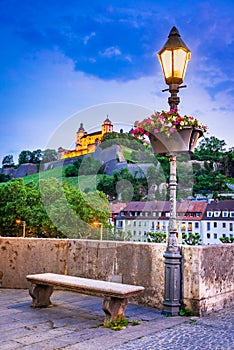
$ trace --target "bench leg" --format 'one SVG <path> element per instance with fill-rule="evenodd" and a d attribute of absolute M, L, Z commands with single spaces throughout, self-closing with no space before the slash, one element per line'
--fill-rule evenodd
<path fill-rule="evenodd" d="M 107 323 L 124 318 L 124 314 L 128 303 L 128 299 L 126 298 L 109 297 L 105 297 L 103 301 L 102 308 L 105 313 L 105 323 Z"/>
<path fill-rule="evenodd" d="M 53 291 L 53 287 L 45 285 L 37 284 L 32 284 L 30 288 L 29 289 L 29 293 L 32 298 L 32 307 L 46 307 L 50 305 L 51 305 L 50 296 L 52 295 Z"/>

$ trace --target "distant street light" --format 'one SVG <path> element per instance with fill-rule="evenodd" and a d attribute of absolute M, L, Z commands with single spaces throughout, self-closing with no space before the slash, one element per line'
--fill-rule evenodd
<path fill-rule="evenodd" d="M 20 225 L 21 223 L 23 226 L 23 238 L 25 238 L 26 224 L 26 222 L 19 219 L 16 219 L 15 223 L 16 221 L 16 224 Z"/>
<path fill-rule="evenodd" d="M 104 239 L 103 238 L 103 224 L 97 220 L 96 220 L 92 222 L 92 224 L 95 228 L 96 227 L 100 226 L 100 240 Z"/>

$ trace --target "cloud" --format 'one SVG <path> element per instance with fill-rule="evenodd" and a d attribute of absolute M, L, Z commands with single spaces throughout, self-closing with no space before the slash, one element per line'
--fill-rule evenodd
<path fill-rule="evenodd" d="M 119 48 L 115 46 L 112 46 L 107 48 L 102 52 L 100 52 L 100 55 L 104 57 L 111 58 L 116 56 L 120 56 L 122 54 Z"/>
<path fill-rule="evenodd" d="M 91 32 L 90 34 L 84 37 L 83 41 L 85 45 L 87 45 L 91 38 L 96 36 L 96 33 L 95 32 Z"/>

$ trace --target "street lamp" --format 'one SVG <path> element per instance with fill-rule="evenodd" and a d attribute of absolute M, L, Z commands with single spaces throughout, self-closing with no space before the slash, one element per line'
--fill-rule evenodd
<path fill-rule="evenodd" d="M 25 238 L 26 224 L 26 222 L 19 219 L 16 219 L 15 223 L 16 221 L 16 224 L 22 224 L 23 226 L 23 238 Z"/>
<path fill-rule="evenodd" d="M 103 224 L 97 220 L 93 221 L 92 225 L 96 227 L 100 226 L 100 240 L 102 240 L 103 236 Z"/>
<path fill-rule="evenodd" d="M 177 315 L 181 305 L 180 301 L 181 297 L 181 254 L 177 239 L 176 212 L 176 191 L 177 187 L 176 174 L 176 150 L 170 150 L 169 155 L 170 165 L 170 179 L 169 183 L 170 193 L 170 207 L 169 230 L 169 234 L 166 251 L 164 255 L 165 261 L 165 272 L 163 313 L 168 313 L 172 315 Z M 168 99 L 170 109 L 176 109 L 180 101 L 179 97 L 177 95 L 179 89 L 187 86 L 181 86 L 185 75 L 188 61 L 191 57 L 191 53 L 181 38 L 179 32 L 175 26 L 171 30 L 167 41 L 163 47 L 158 53 L 158 57 L 161 64 L 166 84 L 168 84 L 169 88 L 162 91 L 169 91 L 171 95 Z"/>
<path fill-rule="evenodd" d="M 169 85 L 169 89 L 165 89 L 162 91 L 169 91 L 172 95 L 168 98 L 168 102 L 171 109 L 176 108 L 180 101 L 180 99 L 177 95 L 179 89 L 187 86 L 180 86 L 183 82 L 188 62 L 191 57 L 191 52 L 181 38 L 179 32 L 176 27 L 173 27 L 170 32 L 167 41 L 163 47 L 158 53 L 158 57 L 161 64 L 166 84 Z"/>

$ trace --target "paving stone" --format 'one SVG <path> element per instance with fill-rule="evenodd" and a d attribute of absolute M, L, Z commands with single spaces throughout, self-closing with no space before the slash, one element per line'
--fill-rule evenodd
<path fill-rule="evenodd" d="M 166 317 L 157 309 L 129 303 L 126 315 L 129 321 L 129 326 L 121 331 L 115 331 L 103 327 L 104 313 L 101 308 L 102 302 L 101 298 L 60 290 L 55 290 L 53 301 L 55 305 L 48 308 L 38 309 L 30 308 L 31 300 L 27 290 L 14 290 L 0 289 L 0 331 L 1 337 L 0 350 L 22 349 L 33 350 L 120 350 L 179 350 L 183 349 L 190 350 L 234 350 L 234 305 L 203 318 L 193 317 L 188 318 L 179 316 L 173 317 Z M 130 325 L 133 319 L 139 321 L 140 325 L 134 326 Z"/>

